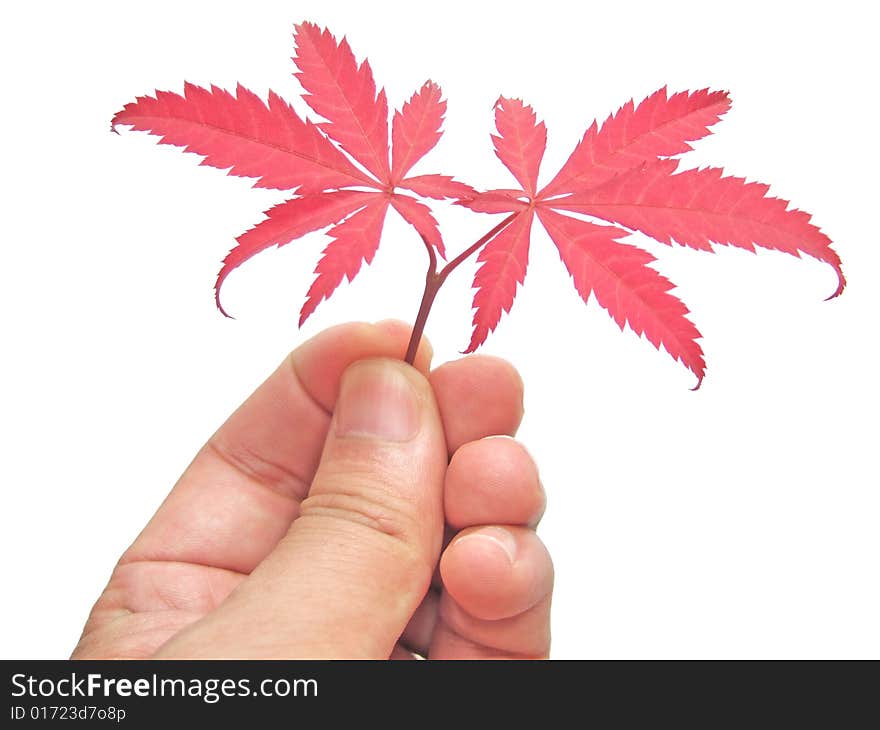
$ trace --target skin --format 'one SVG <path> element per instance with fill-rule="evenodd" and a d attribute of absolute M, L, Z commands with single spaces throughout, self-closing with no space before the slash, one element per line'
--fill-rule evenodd
<path fill-rule="evenodd" d="M 533 459 L 513 437 L 522 417 L 522 381 L 508 362 L 475 355 L 430 370 L 431 347 L 423 341 L 413 367 L 396 359 L 406 347 L 410 326 L 392 322 L 346 324 L 324 331 L 293 352 L 211 438 L 194 459 L 152 519 L 121 558 L 87 622 L 72 658 L 413 658 L 545 658 L 549 653 L 553 572 L 550 557 L 534 530 L 544 508 L 544 495 Z"/>

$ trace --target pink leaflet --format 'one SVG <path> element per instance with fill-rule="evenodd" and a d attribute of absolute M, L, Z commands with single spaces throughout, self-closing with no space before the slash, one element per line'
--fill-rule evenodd
<path fill-rule="evenodd" d="M 387 210 L 390 202 L 389 197 L 376 193 L 373 200 L 365 207 L 330 230 L 329 234 L 333 239 L 327 246 L 315 270 L 317 276 L 309 290 L 300 315 L 299 323 L 301 327 L 318 305 L 332 294 L 345 277 L 350 282 L 357 275 L 364 261 L 369 264 L 372 260 L 378 247 Z"/>
<path fill-rule="evenodd" d="M 390 199 L 391 204 L 404 220 L 414 227 L 427 243 L 435 247 L 440 256 L 445 257 L 445 249 L 436 219 L 432 215 L 430 208 L 410 196 L 399 194 L 393 194 Z"/>
<path fill-rule="evenodd" d="M 215 284 L 215 299 L 217 307 L 225 316 L 229 316 L 222 306 L 220 300 L 221 287 L 229 274 L 240 265 L 258 253 L 274 245 L 282 246 L 308 233 L 335 223 L 367 204 L 378 193 L 347 190 L 312 194 L 291 199 L 273 207 L 265 212 L 267 218 L 237 238 L 237 244 L 225 258 Z"/>
<path fill-rule="evenodd" d="M 388 107 L 384 90 L 377 95 L 371 68 L 367 60 L 358 65 L 348 43 L 344 38 L 338 43 L 332 34 L 308 22 L 295 26 L 296 55 L 293 60 L 300 72 L 294 74 L 308 94 L 303 97 L 313 110 L 328 121 L 319 126 L 380 181 L 387 184 L 390 176 L 388 160 Z"/>
<path fill-rule="evenodd" d="M 655 259 L 651 254 L 631 245 L 620 243 L 617 239 L 627 235 L 626 231 L 612 227 L 598 225 L 559 214 L 546 207 L 537 209 L 539 219 L 556 245 L 562 259 L 585 303 L 592 292 L 601 306 L 606 309 L 621 329 L 627 324 L 638 335 L 643 334 L 658 350 L 661 344 L 670 355 L 691 370 L 698 378 L 697 388 L 705 375 L 705 362 L 702 350 L 696 341 L 701 335 L 687 316 L 688 308 L 670 292 L 674 285 L 648 265 Z"/>
<path fill-rule="evenodd" d="M 468 185 L 455 180 L 450 176 L 435 174 L 406 177 L 399 183 L 399 187 L 409 190 L 422 197 L 437 199 L 465 199 L 476 195 L 476 191 Z"/>
<path fill-rule="evenodd" d="M 802 252 L 829 264 L 837 273 L 838 285 L 831 297 L 839 295 L 846 285 L 839 256 L 832 248 L 830 238 L 810 222 L 810 215 L 797 209 L 789 209 L 789 201 L 767 196 L 769 186 L 758 183 L 747 183 L 742 178 L 724 177 L 720 168 L 694 169 L 671 175 L 675 166 L 673 160 L 661 160 L 616 178 L 598 189 L 552 201 L 555 207 L 595 216 L 642 232 L 664 243 L 676 243 L 709 251 L 712 243 L 731 245 L 753 251 L 755 246 L 782 251 L 794 255 Z"/>
<path fill-rule="evenodd" d="M 690 93 L 682 91 L 668 98 L 665 86 L 634 107 L 632 100 L 606 120 L 600 129 L 594 121 L 560 171 L 540 193 L 542 198 L 588 190 L 609 180 L 614 176 L 657 158 L 681 154 L 692 149 L 688 143 L 710 135 L 709 127 L 715 124 L 730 107 L 730 100 L 726 92 L 715 92 L 705 89 Z"/>
<path fill-rule="evenodd" d="M 157 91 L 155 97 L 143 96 L 125 106 L 112 120 L 113 125 L 131 125 L 134 129 L 160 136 L 160 143 L 185 147 L 185 151 L 205 156 L 202 164 L 228 170 L 231 175 L 257 178 L 256 187 L 287 189 L 299 188 L 301 192 L 314 192 L 335 187 L 364 184 L 370 180 L 347 160 L 311 122 L 303 121 L 286 102 L 270 91 L 268 106 L 252 92 L 239 85 L 236 96 L 214 85 L 208 90 L 186 82 L 183 96 L 170 92 Z"/>
<path fill-rule="evenodd" d="M 474 284 L 476 291 L 473 302 L 474 312 L 473 322 L 474 328 L 470 343 L 465 352 L 472 352 L 483 343 L 490 332 L 494 331 L 503 312 L 510 312 L 519 284 L 523 284 L 528 262 L 528 253 L 531 227 L 535 210 L 530 208 L 516 216 L 510 225 L 483 247 L 477 260 L 481 265 L 476 274 Z"/>
<path fill-rule="evenodd" d="M 523 190 L 502 189 L 496 189 L 474 194 L 472 198 L 460 200 L 458 204 L 476 212 L 487 213 L 501 213 L 522 210 L 528 207 L 528 203 L 518 198 L 523 196 Z"/>
<path fill-rule="evenodd" d="M 492 135 L 496 154 L 521 185 L 528 197 L 535 197 L 538 173 L 546 145 L 546 128 L 543 122 L 538 123 L 534 111 L 520 100 L 500 97 L 495 107 L 495 119 L 498 135 Z"/>
<path fill-rule="evenodd" d="M 414 164 L 435 146 L 442 135 L 441 128 L 446 108 L 446 102 L 441 99 L 442 93 L 440 87 L 428 80 L 404 105 L 401 111 L 395 112 L 392 125 L 392 161 L 391 182 L 397 184 Z"/>

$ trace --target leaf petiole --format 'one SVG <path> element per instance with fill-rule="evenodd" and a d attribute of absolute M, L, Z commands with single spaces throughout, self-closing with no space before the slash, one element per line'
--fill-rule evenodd
<path fill-rule="evenodd" d="M 427 319 L 437 293 L 451 272 L 467 259 L 481 248 L 513 222 L 519 212 L 512 213 L 445 265 L 441 270 L 437 271 L 437 259 L 433 246 L 422 236 L 425 245 L 429 256 L 429 266 L 426 278 L 424 291 L 405 357 L 405 361 L 412 366 L 422 336 Z"/>

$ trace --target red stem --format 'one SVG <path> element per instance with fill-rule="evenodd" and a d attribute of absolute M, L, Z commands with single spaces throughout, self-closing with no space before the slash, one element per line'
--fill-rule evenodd
<path fill-rule="evenodd" d="M 428 272 L 423 296 L 413 329 L 405 358 L 405 362 L 413 364 L 429 313 L 435 297 L 442 283 L 442 281 L 433 266 Z"/>
<path fill-rule="evenodd" d="M 405 357 L 406 363 L 413 364 L 429 313 L 437 293 L 451 272 L 509 225 L 519 213 L 512 213 L 448 263 L 438 273 L 437 268 L 437 261 L 433 246 L 423 237 L 430 261 L 423 295 Z"/>

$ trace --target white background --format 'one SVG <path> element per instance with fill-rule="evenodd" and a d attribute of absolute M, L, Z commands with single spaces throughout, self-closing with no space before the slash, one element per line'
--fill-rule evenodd
<path fill-rule="evenodd" d="M 109 119 L 125 103 L 156 88 L 180 91 L 184 80 L 299 95 L 290 64 L 292 23 L 309 18 L 348 38 L 397 106 L 429 76 L 441 85 L 449 102 L 445 138 L 417 171 L 451 173 L 481 188 L 513 183 L 490 150 L 491 107 L 499 93 L 525 98 L 548 124 L 549 140 L 542 181 L 555 172 L 589 122 L 668 83 L 671 90 L 717 87 L 732 92 L 733 111 L 686 159 L 686 165 L 723 165 L 729 172 L 770 183 L 774 193 L 813 213 L 843 258 L 850 286 L 840 299 L 826 302 L 836 283 L 829 266 L 776 253 L 723 250 L 714 255 L 640 242 L 656 254 L 701 331 L 710 369 L 700 392 L 687 370 L 628 331 L 622 334 L 595 303 L 582 304 L 544 232 L 535 234 L 526 286 L 484 350 L 515 362 L 528 386 L 522 438 L 539 461 L 550 504 L 540 530 L 558 569 L 553 620 L 555 657 L 880 657 L 877 438 L 878 397 L 877 56 L 866 3 L 603 3 L 157 2 L 5 3 L 0 11 L 0 58 L 3 70 L 0 313 L 3 355 L 0 361 L 0 544 L 4 573 L 0 657 L 67 657 L 117 557 L 145 523 L 202 442 L 293 346 L 326 327 L 347 320 L 415 316 L 425 256 L 410 230 L 390 217 L 378 258 L 297 331 L 296 316 L 324 240 L 320 234 L 257 257 L 229 278 L 225 300 L 238 319 L 224 320 L 213 307 L 212 283 L 220 262 L 237 236 L 283 195 L 259 191 L 141 133 L 110 134 Z M 469 336 L 471 262 L 443 290 L 427 327 L 440 361 L 457 357 Z M 440 208 L 444 235 L 454 252 L 488 228 L 493 218 Z"/>

